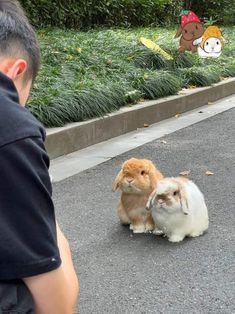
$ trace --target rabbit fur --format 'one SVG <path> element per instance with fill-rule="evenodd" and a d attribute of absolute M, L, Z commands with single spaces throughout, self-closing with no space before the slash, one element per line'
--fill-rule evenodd
<path fill-rule="evenodd" d="M 209 225 L 208 212 L 203 195 L 195 183 L 183 177 L 177 177 L 175 178 L 166 178 L 158 182 L 156 189 L 152 193 L 149 198 L 146 208 L 148 210 L 152 209 L 152 214 L 155 224 L 155 228 L 154 233 L 158 234 L 163 233 L 167 236 L 169 241 L 174 242 L 181 242 L 186 236 L 193 237 L 200 236 L 203 232 L 207 230 Z"/>
<path fill-rule="evenodd" d="M 130 229 L 135 233 L 142 233 L 150 231 L 154 229 L 154 223 L 151 212 L 147 212 L 145 208 L 149 197 L 158 183 L 163 177 L 163 176 L 151 161 L 146 159 L 140 159 L 132 158 L 126 161 L 125 161 L 113 184 L 113 191 L 116 191 L 119 187 L 122 192 L 120 200 L 118 205 L 117 212 L 121 223 L 130 225 Z"/>

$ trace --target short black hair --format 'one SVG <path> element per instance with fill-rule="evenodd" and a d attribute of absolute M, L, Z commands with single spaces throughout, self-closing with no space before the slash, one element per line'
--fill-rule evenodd
<path fill-rule="evenodd" d="M 39 70 L 40 64 L 40 51 L 39 46 L 35 32 L 30 24 L 28 19 L 21 5 L 18 1 L 14 0 L 0 0 L 0 56 L 23 58 L 27 61 L 28 67 L 24 77 L 26 81 L 30 80 L 34 81 L 36 77 Z"/>

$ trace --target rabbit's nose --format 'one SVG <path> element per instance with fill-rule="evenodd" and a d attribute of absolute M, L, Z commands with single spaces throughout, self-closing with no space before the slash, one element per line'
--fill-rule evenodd
<path fill-rule="evenodd" d="M 127 178 L 127 182 L 129 183 L 133 182 L 133 178 Z"/>

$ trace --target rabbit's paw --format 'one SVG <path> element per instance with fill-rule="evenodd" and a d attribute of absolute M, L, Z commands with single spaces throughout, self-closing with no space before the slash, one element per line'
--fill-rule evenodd
<path fill-rule="evenodd" d="M 133 233 L 144 233 L 145 231 L 145 225 L 133 225 Z"/>
<path fill-rule="evenodd" d="M 162 235 L 165 233 L 163 231 L 157 228 L 156 227 L 153 231 L 153 234 L 156 235 Z"/>
<path fill-rule="evenodd" d="M 146 223 L 145 230 L 146 233 L 152 231 L 153 231 L 154 227 L 152 224 L 148 223 Z"/>
<path fill-rule="evenodd" d="M 203 234 L 203 231 L 195 231 L 196 232 L 192 232 L 190 235 L 190 237 L 197 237 Z"/>
<path fill-rule="evenodd" d="M 184 236 L 180 235 L 171 235 L 168 239 L 169 241 L 174 243 L 182 241 L 184 238 Z"/>

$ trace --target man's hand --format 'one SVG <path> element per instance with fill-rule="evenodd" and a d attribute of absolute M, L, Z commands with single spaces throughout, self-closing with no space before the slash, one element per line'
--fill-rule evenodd
<path fill-rule="evenodd" d="M 35 307 L 36 314 L 73 314 L 75 311 L 79 288 L 78 280 L 74 268 L 70 248 L 68 242 L 57 224 L 57 235 L 58 245 L 62 262 L 61 266 L 57 269 L 48 273 L 32 277 L 24 278 L 24 282 L 28 287 L 34 299 Z"/>

